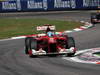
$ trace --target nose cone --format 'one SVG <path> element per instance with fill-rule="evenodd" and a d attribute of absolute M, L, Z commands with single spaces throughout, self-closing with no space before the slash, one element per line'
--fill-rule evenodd
<path fill-rule="evenodd" d="M 49 38 L 49 43 L 56 43 L 56 39 L 54 38 Z"/>

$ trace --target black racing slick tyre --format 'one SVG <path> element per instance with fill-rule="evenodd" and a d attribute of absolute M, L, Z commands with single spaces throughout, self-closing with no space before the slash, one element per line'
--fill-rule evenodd
<path fill-rule="evenodd" d="M 92 24 L 96 24 L 97 23 L 93 20 L 98 18 L 97 17 L 96 15 L 98 15 L 96 13 L 92 13 L 91 16 L 91 22 Z"/>
<path fill-rule="evenodd" d="M 30 40 L 30 44 L 31 48 L 32 49 L 36 50 L 37 48 L 37 40 L 33 38 Z"/>
<path fill-rule="evenodd" d="M 73 37 L 68 37 L 68 39 L 67 44 L 68 48 L 73 47 L 75 47 L 75 42 Z"/>
<path fill-rule="evenodd" d="M 35 49 L 33 50 L 37 50 L 37 40 L 33 38 L 30 40 L 30 47 L 31 49 L 29 50 Z M 33 58 L 37 57 L 37 55 L 35 55 L 29 54 L 30 57 Z M 31 50 L 31 52 L 32 52 L 32 51 Z"/>
<path fill-rule="evenodd" d="M 26 37 L 25 40 L 25 54 L 29 54 L 29 50 L 31 49 L 30 46 L 30 41 L 32 37 Z"/>
<path fill-rule="evenodd" d="M 73 37 L 68 37 L 67 46 L 69 50 L 71 47 L 75 47 L 75 42 Z M 73 53 L 69 53 L 66 55 L 71 57 L 74 56 L 75 52 Z"/>
<path fill-rule="evenodd" d="M 94 24 L 96 24 L 96 22 L 94 22 L 91 18 L 91 23 Z"/>

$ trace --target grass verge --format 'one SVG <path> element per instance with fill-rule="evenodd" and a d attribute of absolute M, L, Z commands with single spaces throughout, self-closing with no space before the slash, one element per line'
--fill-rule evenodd
<path fill-rule="evenodd" d="M 61 31 L 73 29 L 73 28 L 78 27 L 81 25 L 82 25 L 82 24 L 78 22 L 68 21 L 63 21 L 55 20 L 41 19 L 19 19 L 15 18 L 17 19 L 0 19 L 0 39 L 8 38 L 21 35 L 25 35 L 36 34 L 40 32 L 36 31 L 36 26 L 42 25 L 45 24 L 52 24 L 56 26 L 56 31 Z"/>

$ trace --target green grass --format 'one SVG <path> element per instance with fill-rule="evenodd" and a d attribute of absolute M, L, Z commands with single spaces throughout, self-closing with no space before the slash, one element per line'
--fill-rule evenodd
<path fill-rule="evenodd" d="M 43 19 L 19 19 L 15 18 L 17 19 L 0 19 L 0 39 L 9 38 L 10 37 L 22 35 L 25 35 L 36 34 L 40 32 L 36 31 L 36 26 L 42 25 L 45 24 L 52 24 L 56 26 L 56 31 L 60 31 L 69 30 L 79 26 L 82 25 L 82 24 L 78 22 L 66 21 L 53 20 Z"/>

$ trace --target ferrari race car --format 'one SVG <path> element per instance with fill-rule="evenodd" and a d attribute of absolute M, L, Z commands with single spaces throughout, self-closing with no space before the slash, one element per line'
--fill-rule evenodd
<path fill-rule="evenodd" d="M 100 23 L 100 12 L 96 12 L 98 13 L 92 13 L 91 16 L 91 23 L 93 24 Z"/>
<path fill-rule="evenodd" d="M 64 33 L 54 32 L 55 28 L 55 26 L 49 25 L 43 25 L 45 26 L 41 26 L 37 27 L 37 30 L 44 30 L 45 32 L 45 34 L 38 34 L 33 36 L 29 36 L 25 38 L 25 52 L 27 55 L 28 53 L 30 57 L 45 56 L 45 55 L 48 56 L 54 56 L 61 55 L 72 56 L 74 55 L 76 51 L 74 38 L 73 37 L 69 37 L 65 34 Z"/>

